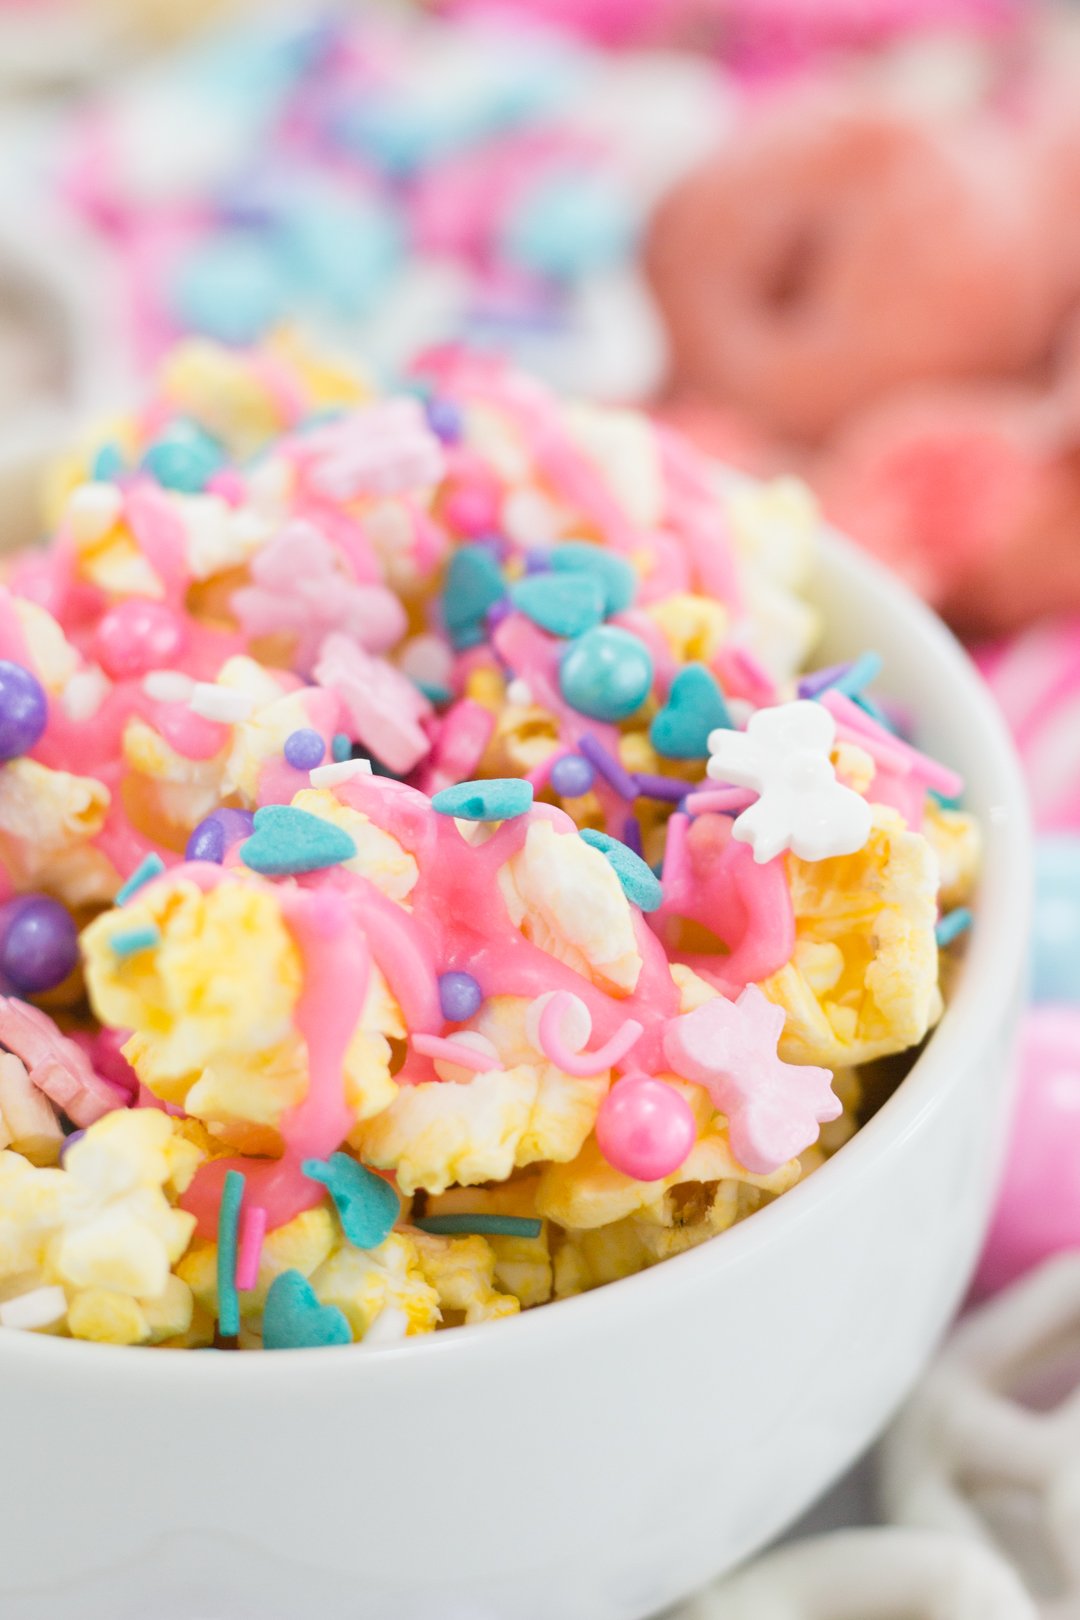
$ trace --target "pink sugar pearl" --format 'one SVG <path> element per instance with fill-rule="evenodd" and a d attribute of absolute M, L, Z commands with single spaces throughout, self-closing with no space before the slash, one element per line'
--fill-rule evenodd
<path fill-rule="evenodd" d="M 111 679 L 136 678 L 150 671 L 175 665 L 186 646 L 189 634 L 180 616 L 167 606 L 150 600 L 132 598 L 118 604 L 102 617 L 95 634 L 95 652 L 102 666 Z"/>
<path fill-rule="evenodd" d="M 606 1161 L 624 1175 L 640 1181 L 656 1181 L 671 1175 L 686 1161 L 696 1141 L 696 1127 L 692 1112 L 685 1100 L 668 1084 L 640 1072 L 626 1077 L 615 1085 L 603 1101 L 596 1122 L 597 1142 Z"/>
<path fill-rule="evenodd" d="M 984 1295 L 996 1292 L 1055 1253 L 1080 1247 L 1080 1008 L 1059 1004 L 1033 1007 L 1025 1017 L 1020 1050 L 1020 1081 L 1013 1124 L 998 1201 L 976 1280 L 976 1293 Z"/>

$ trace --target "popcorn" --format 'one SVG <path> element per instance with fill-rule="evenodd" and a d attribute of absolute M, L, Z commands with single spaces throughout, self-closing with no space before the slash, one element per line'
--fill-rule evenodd
<path fill-rule="evenodd" d="M 812 570 L 816 513 L 799 485 L 756 486 L 717 472 L 643 416 L 559 404 L 488 357 L 438 351 L 425 364 L 423 396 L 381 401 L 282 339 L 260 357 L 193 345 L 168 362 L 154 408 L 71 459 L 62 551 L 17 560 L 0 611 L 0 859 L 11 900 L 0 901 L 0 977 L 31 971 L 6 953 L 28 892 L 59 929 L 81 927 L 82 975 L 30 965 L 58 1024 L 29 1000 L 0 1000 L 0 1297 L 14 1327 L 120 1344 L 276 1349 L 315 1341 L 378 1345 L 511 1315 L 628 1275 L 714 1238 L 815 1171 L 858 1127 L 864 1063 L 917 1046 L 941 1013 L 938 913 L 964 905 L 978 875 L 978 828 L 927 790 L 951 795 L 956 782 L 852 701 L 868 661 L 797 680 L 816 621 L 801 594 Z"/>

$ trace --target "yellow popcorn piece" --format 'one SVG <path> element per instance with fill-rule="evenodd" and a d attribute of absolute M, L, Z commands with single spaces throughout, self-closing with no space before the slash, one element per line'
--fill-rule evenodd
<path fill-rule="evenodd" d="M 14 1054 L 0 1051 L 0 1149 L 12 1147 L 36 1165 L 50 1165 L 57 1161 L 64 1134 L 56 1113 L 47 1097 L 33 1084 L 23 1063 Z"/>
<path fill-rule="evenodd" d="M 493 1258 L 493 1284 L 503 1294 L 513 1295 L 523 1310 L 544 1303 L 552 1297 L 553 1275 L 549 1225 L 544 1221 L 538 1238 L 488 1233 L 476 1240 L 485 1243 Z M 537 1216 L 536 1199 L 540 1176 L 532 1173 L 493 1187 L 477 1188 L 451 1188 L 445 1194 L 428 1198 L 427 1215 L 487 1213 L 529 1218 Z"/>
<path fill-rule="evenodd" d="M 191 339 L 175 347 L 161 364 L 158 381 L 164 395 L 178 412 L 192 418 L 239 456 L 248 457 L 285 426 L 273 396 L 242 355 L 206 340 Z"/>
<path fill-rule="evenodd" d="M 411 1234 L 417 1251 L 420 1270 L 436 1294 L 441 1312 L 449 1313 L 469 1325 L 517 1314 L 520 1308 L 517 1298 L 497 1290 L 494 1285 L 495 1257 L 490 1244 L 482 1236 L 446 1237 L 417 1232 Z"/>
<path fill-rule="evenodd" d="M 6 844 L 8 840 L 33 841 L 41 852 L 51 854 L 91 838 L 102 829 L 110 800 L 108 789 L 96 779 L 49 768 L 26 756 L 6 762 L 0 777 L 0 835 Z"/>
<path fill-rule="evenodd" d="M 302 971 L 299 953 L 282 917 L 276 893 L 266 885 L 232 878 L 205 892 L 185 878 L 156 884 L 118 911 L 102 913 L 82 935 L 88 986 L 95 1011 L 106 1025 L 134 1031 L 130 1056 L 151 1090 L 177 1082 L 184 1095 L 201 1070 L 228 1056 L 255 1063 L 291 1033 L 291 1016 L 300 994 Z M 157 930 L 161 940 L 154 948 L 119 957 L 110 944 L 115 933 L 148 926 Z"/>
<path fill-rule="evenodd" d="M 547 821 L 532 822 L 522 847 L 499 871 L 499 887 L 513 923 L 536 945 L 608 991 L 630 993 L 635 988 L 642 964 L 635 940 L 632 910 L 612 867 L 600 851 L 582 841 L 575 833 L 560 833 Z"/>
<path fill-rule="evenodd" d="M 796 478 L 784 477 L 762 482 L 723 470 L 717 476 L 734 544 L 739 554 L 747 618 L 745 643 L 779 682 L 790 679 L 802 668 L 820 633 L 820 614 L 801 597 L 816 564 L 819 513 L 816 502 L 806 485 Z"/>
<path fill-rule="evenodd" d="M 325 789 L 304 789 L 291 800 L 294 807 L 322 818 L 341 828 L 352 838 L 357 848 L 357 855 L 342 863 L 343 868 L 366 878 L 387 897 L 401 903 L 405 902 L 418 881 L 419 867 L 415 857 L 401 847 L 394 837 L 373 823 L 367 815 L 341 803 L 333 792 Z"/>
<path fill-rule="evenodd" d="M 392 1233 L 374 1250 L 361 1250 L 344 1243 L 311 1275 L 311 1283 L 321 1303 L 338 1307 L 347 1318 L 355 1340 L 362 1340 L 383 1309 L 390 1305 L 402 1311 L 407 1319 L 409 1336 L 434 1331 L 441 1315 L 438 1292 L 424 1264 L 420 1246 L 421 1234 Z"/>
<path fill-rule="evenodd" d="M 650 605 L 645 611 L 662 633 L 674 656 L 680 663 L 699 662 L 708 664 L 722 645 L 728 629 L 728 615 L 724 605 L 712 598 L 692 593 L 678 593 L 666 597 Z"/>
<path fill-rule="evenodd" d="M 25 597 L 9 596 L 8 600 L 25 639 L 29 656 L 27 661 L 49 695 L 56 696 L 62 692 L 68 681 L 81 667 L 80 656 L 68 641 L 60 625 L 46 609 Z"/>
<path fill-rule="evenodd" d="M 917 1044 L 940 1015 L 942 1005 L 938 985 L 938 953 L 934 932 L 937 913 L 938 861 L 928 839 L 908 829 L 896 811 L 874 805 L 872 830 L 865 848 L 851 855 L 808 864 L 789 854 L 787 864 L 796 921 L 796 945 L 793 960 L 760 986 L 768 997 L 785 1008 L 786 1024 L 778 1049 L 785 1061 L 835 1068 L 855 1065 Z"/>
<path fill-rule="evenodd" d="M 928 797 L 926 805 L 923 832 L 937 856 L 940 872 L 939 905 L 944 912 L 967 903 L 973 895 L 982 857 L 982 837 L 978 822 L 970 815 L 961 811 L 945 809 Z"/>
<path fill-rule="evenodd" d="M 69 1306 L 68 1325 L 73 1338 L 120 1345 L 142 1344 L 150 1337 L 150 1326 L 144 1313 L 135 1299 L 127 1295 L 102 1288 L 90 1288 L 75 1298 Z"/>
<path fill-rule="evenodd" d="M 698 1123 L 699 1137 L 685 1163 L 667 1179 L 648 1183 L 638 1182 L 617 1171 L 603 1157 L 594 1136 L 589 1139 L 576 1159 L 569 1164 L 545 1166 L 540 1178 L 536 1199 L 536 1213 L 568 1229 L 584 1230 L 605 1226 L 656 1208 L 674 1189 L 697 1184 L 730 1181 L 744 1184 L 774 1195 L 785 1191 L 799 1179 L 798 1161 L 791 1161 L 765 1177 L 746 1172 L 732 1154 L 723 1117 L 715 1114 L 704 1091 L 668 1075 L 664 1077 L 689 1101 Z"/>
<path fill-rule="evenodd" d="M 601 474 L 611 494 L 636 526 L 648 530 L 660 524 L 664 505 L 664 489 L 656 432 L 648 418 L 638 411 L 572 401 L 563 405 L 560 414 L 571 440 Z"/>

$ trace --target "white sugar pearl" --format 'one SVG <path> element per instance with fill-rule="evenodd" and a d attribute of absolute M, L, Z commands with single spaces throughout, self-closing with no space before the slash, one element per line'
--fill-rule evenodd
<path fill-rule="evenodd" d="M 587 1045 L 592 1029 L 591 1016 L 585 1002 L 580 998 L 571 994 L 569 1007 L 563 1014 L 559 1032 L 566 1047 L 573 1053 L 581 1052 Z M 546 992 L 533 1000 L 526 1012 L 525 1019 L 526 1036 L 530 1044 L 538 1051 L 542 1051 L 540 1036 L 540 1021 L 547 1006 L 557 992 Z"/>
<path fill-rule="evenodd" d="M 188 700 L 189 708 L 203 718 L 227 724 L 235 724 L 248 719 L 255 709 L 256 701 L 250 694 L 210 683 L 196 683 Z"/>
<path fill-rule="evenodd" d="M 314 768 L 309 773 L 309 780 L 312 788 L 330 788 L 360 776 L 372 776 L 372 767 L 369 759 L 358 758 L 343 761 L 327 763 Z"/>
<path fill-rule="evenodd" d="M 502 1063 L 497 1049 L 489 1039 L 475 1031 L 467 1030 L 453 1033 L 453 1043 L 473 1050 L 492 1061 L 492 1068 L 502 1068 Z M 445 1081 L 461 1084 L 470 1082 L 477 1071 L 453 1063 L 444 1059 L 436 1059 L 433 1066 L 438 1077 Z"/>
<path fill-rule="evenodd" d="M 10 1329 L 31 1330 L 47 1327 L 61 1320 L 67 1313 L 67 1302 L 64 1290 L 57 1286 L 47 1286 L 30 1291 L 0 1304 L 0 1326 Z"/>

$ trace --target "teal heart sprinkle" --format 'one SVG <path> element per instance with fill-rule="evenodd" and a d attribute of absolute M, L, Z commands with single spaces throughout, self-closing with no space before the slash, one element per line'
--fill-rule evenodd
<path fill-rule="evenodd" d="M 671 684 L 666 705 L 657 712 L 650 726 L 650 740 L 657 752 L 667 758 L 680 759 L 704 758 L 708 752 L 707 738 L 714 729 L 732 729 L 733 723 L 716 679 L 702 663 L 690 663 L 679 670 Z"/>
<path fill-rule="evenodd" d="M 444 789 L 434 795 L 431 802 L 435 812 L 459 819 L 474 821 L 501 821 L 522 815 L 530 809 L 533 801 L 532 784 L 523 779 L 507 778 L 463 782 Z"/>
<path fill-rule="evenodd" d="M 464 545 L 456 551 L 447 570 L 442 599 L 444 621 L 455 647 L 479 635 L 486 611 L 506 595 L 506 586 L 497 563 L 489 550 L 478 545 Z"/>
<path fill-rule="evenodd" d="M 276 1277 L 268 1292 L 263 1318 L 263 1345 L 266 1350 L 283 1350 L 348 1344 L 353 1341 L 348 1321 L 342 1311 L 336 1307 L 321 1304 L 307 1279 L 298 1270 L 290 1269 Z"/>
<path fill-rule="evenodd" d="M 303 1175 L 326 1186 L 335 1205 L 346 1237 L 353 1246 L 366 1250 L 378 1247 L 392 1231 L 401 1209 L 401 1200 L 393 1185 L 343 1152 L 335 1152 L 328 1160 L 308 1159 L 302 1163 Z"/>
<path fill-rule="evenodd" d="M 614 870 L 626 897 L 644 912 L 657 910 L 664 899 L 662 885 L 650 867 L 624 843 L 603 833 L 588 828 L 580 832 L 581 839 L 601 852 Z"/>
<path fill-rule="evenodd" d="M 604 617 L 624 611 L 632 605 L 638 588 L 638 577 L 632 566 L 617 554 L 585 541 L 565 541 L 553 547 L 549 556 L 550 567 L 556 572 L 584 572 L 590 574 L 601 584 L 604 594 Z"/>
<path fill-rule="evenodd" d="M 242 1172 L 231 1169 L 226 1172 L 219 1206 L 217 1264 L 218 1319 L 219 1332 L 224 1337 L 236 1337 L 240 1330 L 239 1299 L 235 1281 L 237 1260 L 239 1219 L 246 1179 Z"/>
<path fill-rule="evenodd" d="M 541 628 L 559 637 L 573 638 L 600 623 L 604 617 L 605 597 L 603 585 L 599 578 L 587 573 L 548 573 L 528 575 L 513 584 L 509 590 L 512 605 Z"/>
<path fill-rule="evenodd" d="M 340 828 L 318 816 L 290 806 L 268 805 L 254 811 L 254 833 L 240 846 L 240 858 L 251 870 L 270 876 L 307 873 L 335 866 L 355 856 L 358 852 L 353 839 Z"/>

